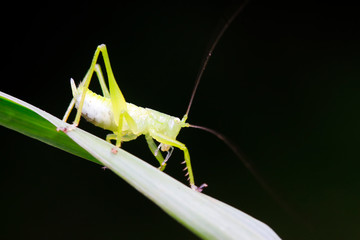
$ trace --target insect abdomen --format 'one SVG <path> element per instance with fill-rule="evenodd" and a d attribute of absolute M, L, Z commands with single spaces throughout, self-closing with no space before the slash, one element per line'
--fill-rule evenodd
<path fill-rule="evenodd" d="M 117 125 L 116 125 L 111 107 L 111 103 L 110 99 L 101 96 L 95 93 L 90 90 L 87 90 L 81 114 L 88 121 L 96 126 L 109 130 L 114 132 L 117 131 Z M 75 97 L 76 101 L 74 106 L 78 109 L 80 101 L 82 90 L 80 87 L 77 89 L 77 93 Z"/>

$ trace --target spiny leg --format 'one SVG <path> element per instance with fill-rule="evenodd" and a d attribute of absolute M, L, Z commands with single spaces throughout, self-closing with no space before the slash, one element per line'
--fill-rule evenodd
<path fill-rule="evenodd" d="M 189 152 L 186 146 L 182 143 L 174 139 L 172 139 L 166 136 L 152 131 L 151 133 L 150 131 L 150 135 L 159 142 L 165 144 L 181 149 L 184 153 L 184 157 L 187 168 L 187 172 L 186 176 L 188 176 L 189 184 L 190 182 L 190 187 L 194 190 L 201 192 L 205 186 L 206 188 L 208 184 L 203 184 L 199 187 L 195 186 L 194 178 L 191 165 Z"/>
<path fill-rule="evenodd" d="M 159 162 L 160 166 L 159 168 L 162 172 L 165 169 L 166 165 L 167 164 L 163 164 L 164 160 L 164 159 L 161 153 L 160 152 L 156 154 L 155 152 L 157 149 L 157 147 L 153 139 L 149 134 L 145 134 L 145 137 L 149 148 L 152 153 L 156 158 Z"/>

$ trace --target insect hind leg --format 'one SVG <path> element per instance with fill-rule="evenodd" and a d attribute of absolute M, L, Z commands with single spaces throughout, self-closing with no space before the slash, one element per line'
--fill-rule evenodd
<path fill-rule="evenodd" d="M 103 74 L 101 70 L 101 66 L 98 64 L 96 64 L 95 67 L 95 71 L 97 75 L 102 91 L 104 97 L 109 98 L 110 98 L 110 94 L 105 82 L 105 80 Z"/>
<path fill-rule="evenodd" d="M 73 123 L 74 126 L 78 126 L 81 116 L 82 109 L 84 104 L 86 93 L 88 89 L 92 76 L 95 70 L 96 64 L 101 50 L 100 46 L 98 46 L 95 52 L 89 69 L 83 80 L 80 85 L 82 87 L 82 91 L 81 95 L 77 112 L 75 119 Z"/>

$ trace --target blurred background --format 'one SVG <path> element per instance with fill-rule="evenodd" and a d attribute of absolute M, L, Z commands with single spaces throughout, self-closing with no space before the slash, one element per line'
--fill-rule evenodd
<path fill-rule="evenodd" d="M 360 48 L 358 6 L 342 5 L 306 5 L 284 1 L 260 1 L 253 0 L 228 29 L 215 50 L 202 79 L 189 116 L 190 123 L 213 128 L 229 137 L 266 182 L 275 198 L 265 191 L 248 170 L 224 143 L 208 133 L 195 129 L 182 129 L 178 139 L 186 144 L 190 151 L 196 183 L 206 182 L 209 186 L 204 193 L 223 201 L 266 223 L 283 239 L 360 239 L 360 206 L 359 147 L 360 123 Z M 3 6 L 2 25 L 3 57 L 1 90 L 30 103 L 58 117 L 62 117 L 72 97 L 69 81 L 72 76 L 79 83 L 86 73 L 97 45 L 106 43 L 116 79 L 127 101 L 143 107 L 147 107 L 181 118 L 186 110 L 200 64 L 207 48 L 224 20 L 240 5 L 240 1 L 225 1 L 199 2 L 177 1 L 163 5 L 123 2 L 92 2 L 81 3 L 54 2 L 47 4 L 28 3 Z M 146 238 L 169 239 L 197 239 L 194 235 L 114 174 L 91 162 L 81 159 L 5 128 L 1 127 L 1 211 L 2 219 L 0 239 L 141 239 Z M 150 152 L 143 137 L 122 146 L 128 151 L 157 167 L 157 162 Z M 180 164 L 183 160 L 182 151 L 175 150 L 165 172 L 186 184 Z M 80 127 L 104 138 L 108 132 L 94 127 L 82 120 Z M 90 88 L 99 92 L 98 81 L 93 81 Z"/>

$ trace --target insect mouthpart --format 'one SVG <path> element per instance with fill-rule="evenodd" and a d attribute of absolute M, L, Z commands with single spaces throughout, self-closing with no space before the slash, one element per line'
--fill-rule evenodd
<path fill-rule="evenodd" d="M 161 151 L 166 152 L 167 150 L 168 152 L 171 146 L 166 144 L 161 144 Z"/>

